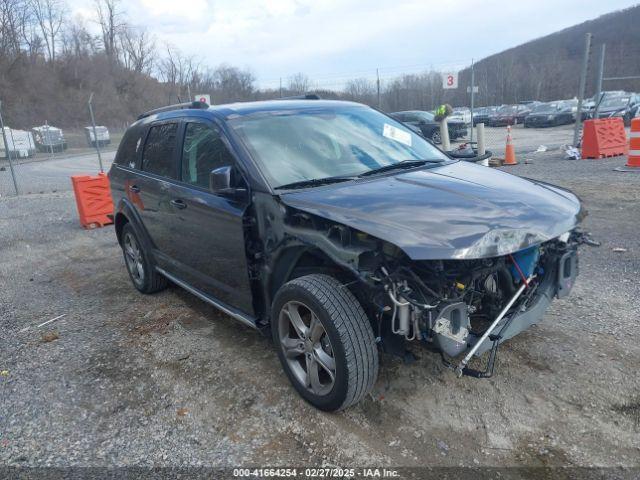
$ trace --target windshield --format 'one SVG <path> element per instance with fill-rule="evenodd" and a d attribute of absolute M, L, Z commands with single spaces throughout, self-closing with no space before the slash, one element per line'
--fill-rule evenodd
<path fill-rule="evenodd" d="M 608 97 L 603 100 L 600 106 L 602 108 L 612 107 L 623 108 L 628 104 L 630 97 Z"/>
<path fill-rule="evenodd" d="M 517 107 L 508 105 L 509 106 L 504 106 L 499 108 L 497 111 L 497 113 L 502 114 L 508 114 L 515 113 L 517 109 Z"/>
<path fill-rule="evenodd" d="M 235 132 L 239 134 L 255 160 L 259 163 L 273 188 L 297 182 L 345 176 L 349 177 L 408 160 L 447 160 L 443 153 L 400 123 L 372 109 L 364 107 L 336 108 L 324 108 L 260 113 L 237 117 L 230 122 Z"/>

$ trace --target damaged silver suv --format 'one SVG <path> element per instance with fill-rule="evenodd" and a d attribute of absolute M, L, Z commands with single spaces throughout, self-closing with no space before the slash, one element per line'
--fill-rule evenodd
<path fill-rule="evenodd" d="M 198 103 L 171 106 L 145 113 L 127 130 L 109 174 L 115 207 L 115 229 L 133 285 L 143 293 L 158 292 L 171 281 L 245 324 L 272 336 L 286 375 L 302 397 L 321 410 L 338 410 L 357 403 L 372 387 L 377 377 L 379 350 L 407 357 L 407 342 L 417 342 L 434 351 L 459 375 L 491 376 L 498 345 L 541 320 L 554 297 L 563 297 L 570 292 L 578 272 L 577 246 L 589 240 L 576 229 L 584 214 L 579 199 L 567 190 L 451 158 L 394 119 L 361 104 L 305 98 L 214 106 Z M 469 368 L 471 358 L 488 352 L 483 370 Z"/>

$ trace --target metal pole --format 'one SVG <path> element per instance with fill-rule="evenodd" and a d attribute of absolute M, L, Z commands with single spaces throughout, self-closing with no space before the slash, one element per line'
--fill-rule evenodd
<path fill-rule="evenodd" d="M 605 56 L 606 44 L 602 44 L 601 49 L 599 61 L 597 82 L 596 95 L 596 104 L 594 114 L 594 118 L 598 118 L 601 100 L 602 90 L 602 86 L 604 71 Z"/>
<path fill-rule="evenodd" d="M 474 127 L 473 120 L 474 98 L 475 79 L 474 74 L 474 62 L 472 58 L 471 67 L 471 84 L 470 107 L 471 115 L 470 138 L 470 143 L 473 143 L 473 135 Z"/>
<path fill-rule="evenodd" d="M 481 347 L 482 343 L 486 340 L 512 306 L 521 295 L 528 284 L 533 278 L 533 276 L 523 283 L 492 323 L 459 364 L 456 369 L 457 377 L 462 377 L 464 369 L 471 359 L 477 350 Z"/>
<path fill-rule="evenodd" d="M 89 111 L 92 124 L 92 128 L 94 136 L 95 147 L 97 152 L 100 170 L 100 174 L 104 172 L 103 168 L 103 164 L 100 151 L 96 128 L 94 115 L 92 107 L 93 92 L 92 92 L 89 99 L 88 104 Z"/>
<path fill-rule="evenodd" d="M 584 98 L 586 83 L 586 78 L 588 70 L 592 37 L 592 33 L 586 33 L 585 49 L 580 80 L 576 124 L 575 122 L 573 141 L 573 146 L 577 147 L 580 139 L 579 136 L 582 124 L 582 107 Z"/>
<path fill-rule="evenodd" d="M 376 69 L 377 83 L 376 81 L 377 87 L 377 101 L 378 109 L 381 109 L 381 99 L 380 86 L 380 82 L 379 69 Z"/>
<path fill-rule="evenodd" d="M 15 173 L 12 161 L 8 143 L 5 130 L 4 124 L 2 116 L 2 103 L 0 100 L 0 128 L 2 131 L 2 135 L 5 147 L 6 156 L 8 160 L 9 165 L 13 183 L 16 195 L 19 195 L 19 191 L 18 187 Z"/>
<path fill-rule="evenodd" d="M 54 155 L 54 152 L 52 142 L 51 144 L 50 132 L 49 128 L 48 121 L 45 121 L 45 124 L 46 138 L 49 145 L 50 157 L 51 159 Z"/>

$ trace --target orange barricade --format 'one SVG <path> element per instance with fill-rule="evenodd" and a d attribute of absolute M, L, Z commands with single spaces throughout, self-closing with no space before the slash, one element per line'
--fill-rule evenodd
<path fill-rule="evenodd" d="M 108 178 L 103 172 L 95 176 L 85 175 L 75 175 L 71 177 L 78 211 L 81 225 L 85 228 L 89 229 L 104 226 L 113 223 L 113 205 Z"/>
<path fill-rule="evenodd" d="M 628 160 L 625 167 L 640 168 L 640 117 L 632 119 L 631 124 L 631 128 L 629 145 Z"/>
<path fill-rule="evenodd" d="M 582 145 L 582 159 L 595 159 L 623 155 L 627 154 L 627 142 L 623 119 L 618 116 L 613 118 L 598 119 L 586 120 L 584 123 Z"/>

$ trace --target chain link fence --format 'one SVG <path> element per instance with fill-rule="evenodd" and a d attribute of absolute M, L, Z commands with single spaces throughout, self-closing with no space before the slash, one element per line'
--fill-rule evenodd
<path fill-rule="evenodd" d="M 63 141 L 39 140 L 36 135 L 43 135 L 41 130 L 11 128 L 10 119 L 4 118 L 5 134 L 9 148 L 6 148 L 3 138 L 0 134 L 0 197 L 37 193 L 47 193 L 72 190 L 70 175 L 86 173 L 93 174 L 99 171 L 98 157 L 93 134 L 85 128 L 64 129 L 61 133 Z M 124 127 L 108 128 L 109 137 L 108 141 L 98 134 L 99 143 L 105 170 L 109 167 L 125 130 Z"/>
<path fill-rule="evenodd" d="M 489 118 L 486 114 L 482 113 L 472 120 L 476 127 L 472 128 L 470 111 L 466 108 L 467 115 L 466 119 L 467 129 L 464 135 L 451 142 L 452 150 L 466 143 L 471 142 L 475 148 L 478 137 L 477 133 L 477 123 L 484 123 L 485 149 L 491 151 L 494 156 L 503 157 L 507 140 L 508 128 L 510 126 L 511 138 L 516 152 L 525 155 L 540 151 L 560 150 L 563 146 L 572 144 L 575 120 L 566 120 L 560 125 L 551 125 L 543 127 L 534 127 L 525 123 L 527 114 L 523 114 L 521 118 L 510 120 L 502 120 L 494 116 Z M 461 115 L 455 115 L 454 120 L 459 119 Z"/>

